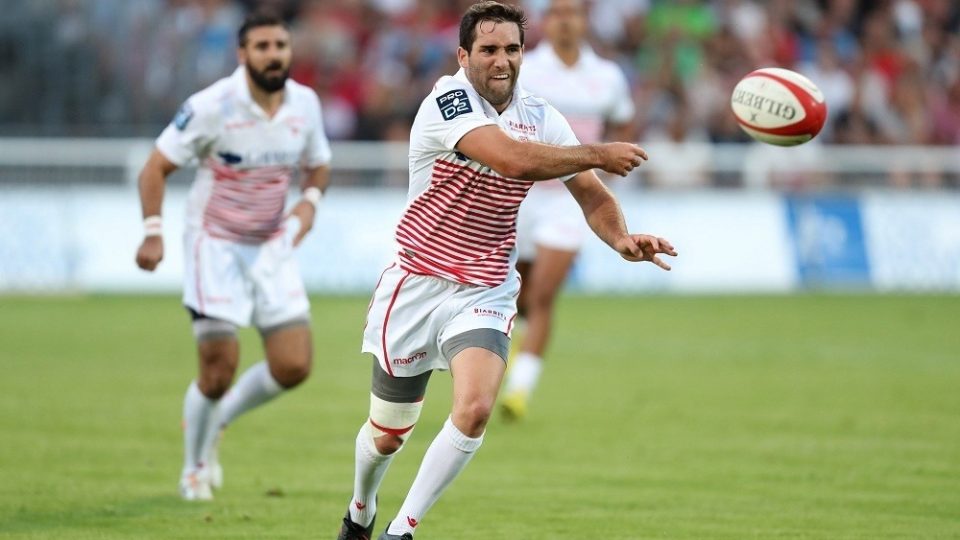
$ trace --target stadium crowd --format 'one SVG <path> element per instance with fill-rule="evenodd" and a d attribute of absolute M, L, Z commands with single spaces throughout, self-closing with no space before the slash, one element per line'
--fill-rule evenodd
<path fill-rule="evenodd" d="M 454 72 L 458 19 L 471 0 L 34 0 L 6 6 L 0 34 L 0 72 L 23 83 L 0 89 L 0 129 L 9 134 L 44 135 L 149 135 L 165 124 L 190 92 L 230 73 L 235 65 L 235 31 L 246 10 L 271 5 L 289 20 L 294 33 L 295 60 L 292 77 L 315 88 L 323 101 L 327 134 L 334 140 L 406 140 L 415 110 L 440 74 Z M 635 123 L 637 140 L 736 142 L 746 140 L 729 111 L 728 97 L 738 79 L 756 67 L 775 65 L 794 69 L 809 76 L 824 92 L 831 111 L 821 141 L 845 144 L 960 144 L 960 3 L 944 0 L 591 0 L 592 44 L 601 55 L 616 60 L 628 76 L 637 108 Z M 522 0 L 532 22 L 527 38 L 528 50 L 540 40 L 538 21 L 546 0 Z"/>

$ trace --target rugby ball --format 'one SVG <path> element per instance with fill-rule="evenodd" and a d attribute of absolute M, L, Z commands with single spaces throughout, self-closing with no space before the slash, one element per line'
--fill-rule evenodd
<path fill-rule="evenodd" d="M 826 119 L 827 108 L 822 91 L 809 79 L 793 71 L 780 68 L 762 68 L 749 73 L 738 82 L 731 97 L 731 108 L 740 127 L 755 140 L 778 146 L 795 146 L 813 139 L 821 130 Z"/>

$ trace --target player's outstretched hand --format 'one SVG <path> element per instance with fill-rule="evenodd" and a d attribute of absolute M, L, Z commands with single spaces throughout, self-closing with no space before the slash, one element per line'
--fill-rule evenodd
<path fill-rule="evenodd" d="M 136 262 L 139 268 L 148 271 L 154 271 L 163 258 L 164 250 L 162 236 L 148 236 L 145 237 L 136 254 Z"/>
<path fill-rule="evenodd" d="M 614 247 L 624 259 L 633 262 L 651 262 L 668 271 L 672 268 L 660 258 L 659 253 L 676 257 L 677 253 L 669 241 L 663 238 L 642 234 L 632 234 L 621 238 Z"/>
<path fill-rule="evenodd" d="M 316 212 L 313 204 L 305 200 L 300 200 L 293 208 L 287 216 L 296 216 L 300 222 L 300 229 L 294 238 L 292 244 L 295 248 L 299 245 L 308 232 L 312 229 Z"/>
<path fill-rule="evenodd" d="M 600 167 L 604 171 L 622 176 L 626 176 L 630 171 L 639 166 L 648 159 L 648 155 L 644 149 L 637 145 L 623 142 L 614 142 L 601 145 L 601 149 L 603 165 Z"/>

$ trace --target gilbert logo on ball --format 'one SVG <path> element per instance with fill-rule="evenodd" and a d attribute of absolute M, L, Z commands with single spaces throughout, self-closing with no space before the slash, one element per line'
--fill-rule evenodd
<path fill-rule="evenodd" d="M 740 80 L 734 89 L 731 99 L 731 108 L 740 126 L 745 132 L 758 141 L 780 146 L 795 146 L 811 140 L 822 128 L 826 119 L 827 109 L 823 94 L 809 79 L 795 72 L 780 68 L 764 68 L 753 71 Z"/>

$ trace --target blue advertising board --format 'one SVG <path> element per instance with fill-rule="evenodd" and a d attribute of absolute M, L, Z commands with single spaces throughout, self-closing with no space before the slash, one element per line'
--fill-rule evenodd
<path fill-rule="evenodd" d="M 809 196 L 789 196 L 785 198 L 788 223 L 796 261 L 799 280 L 802 286 L 816 288 L 842 287 L 847 288 L 870 287 L 870 266 L 867 254 L 860 202 L 856 196 L 834 195 L 813 195 Z"/>

